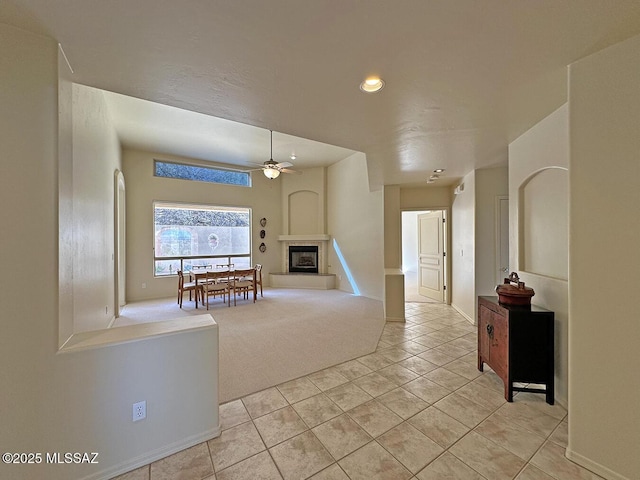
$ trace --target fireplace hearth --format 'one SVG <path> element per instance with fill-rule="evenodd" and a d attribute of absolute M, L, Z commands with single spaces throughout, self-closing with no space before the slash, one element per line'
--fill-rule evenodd
<path fill-rule="evenodd" d="M 305 245 L 303 246 L 289 246 L 289 273 L 312 273 L 316 274 L 319 272 L 318 267 L 318 246 L 313 246 Z"/>

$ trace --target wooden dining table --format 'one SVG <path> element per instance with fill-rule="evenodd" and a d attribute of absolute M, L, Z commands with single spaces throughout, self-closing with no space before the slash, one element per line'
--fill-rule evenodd
<path fill-rule="evenodd" d="M 255 268 L 241 269 L 235 269 L 208 267 L 206 268 L 193 269 L 189 272 L 190 278 L 195 282 L 196 292 L 198 288 L 198 282 L 204 280 L 206 281 L 207 276 L 214 279 L 221 278 L 227 278 L 231 276 L 243 277 L 252 276 L 253 278 L 253 282 L 254 304 L 256 300 L 257 285 L 256 287 L 256 272 Z M 195 308 L 198 308 L 198 297 L 196 293 L 195 298 Z"/>

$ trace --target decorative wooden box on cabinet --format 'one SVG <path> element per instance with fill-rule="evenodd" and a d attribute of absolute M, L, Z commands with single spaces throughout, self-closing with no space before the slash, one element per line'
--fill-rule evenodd
<path fill-rule="evenodd" d="M 506 401 L 512 402 L 514 391 L 544 393 L 548 404 L 554 404 L 554 312 L 535 306 L 511 306 L 500 304 L 497 297 L 487 297 L 479 296 L 478 301 L 478 369 L 482 372 L 484 363 L 490 366 L 503 381 Z M 543 384 L 545 388 L 538 388 L 514 386 L 514 383 L 531 384 Z"/>

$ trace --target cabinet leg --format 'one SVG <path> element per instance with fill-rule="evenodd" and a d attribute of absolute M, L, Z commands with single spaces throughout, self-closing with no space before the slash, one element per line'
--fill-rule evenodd
<path fill-rule="evenodd" d="M 550 383 L 546 385 L 546 401 L 549 405 L 553 405 L 554 403 L 554 384 L 552 380 Z"/>
<path fill-rule="evenodd" d="M 513 402 L 513 395 L 512 382 L 508 381 L 510 382 L 505 382 L 505 399 L 509 402 Z"/>

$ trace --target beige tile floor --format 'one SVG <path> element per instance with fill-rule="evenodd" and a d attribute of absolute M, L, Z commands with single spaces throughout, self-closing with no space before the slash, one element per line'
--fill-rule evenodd
<path fill-rule="evenodd" d="M 502 381 L 486 367 L 484 373 L 477 371 L 477 339 L 474 327 L 450 307 L 437 304 L 407 303 L 407 323 L 387 323 L 376 351 L 371 354 L 247 396 L 220 406 L 221 436 L 121 476 L 117 480 L 268 480 L 272 479 L 357 480 L 431 480 L 502 479 L 537 480 L 593 479 L 602 478 L 565 459 L 564 453 L 567 442 L 567 412 L 562 406 L 545 404 L 543 394 L 517 393 L 512 404 L 504 401 Z"/>

